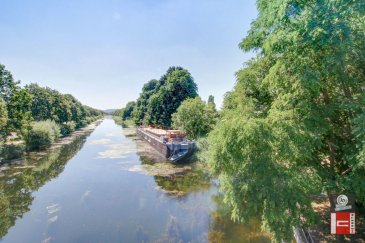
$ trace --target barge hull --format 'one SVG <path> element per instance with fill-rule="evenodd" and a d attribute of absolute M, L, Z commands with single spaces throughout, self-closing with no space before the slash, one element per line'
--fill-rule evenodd
<path fill-rule="evenodd" d="M 176 161 L 180 160 L 180 159 L 174 160 L 169 159 L 175 154 L 179 154 L 178 153 L 183 151 L 187 151 L 186 155 L 182 158 L 186 158 L 192 155 L 195 149 L 195 143 L 190 141 L 188 142 L 172 143 L 170 142 L 166 143 L 159 137 L 144 130 L 140 128 L 137 128 L 137 136 L 149 143 L 150 145 L 160 153 L 167 159 L 171 161 Z"/>
<path fill-rule="evenodd" d="M 137 128 L 137 135 L 142 139 L 149 143 L 150 145 L 167 158 L 171 157 L 170 156 L 170 152 L 166 144 L 159 140 L 160 139 L 151 135 L 139 128 Z"/>

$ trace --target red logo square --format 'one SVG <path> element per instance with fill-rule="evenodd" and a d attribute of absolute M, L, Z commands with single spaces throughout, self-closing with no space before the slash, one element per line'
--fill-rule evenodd
<path fill-rule="evenodd" d="M 335 213 L 331 213 L 331 234 L 355 234 L 355 213 L 353 212 L 333 212 Z"/>

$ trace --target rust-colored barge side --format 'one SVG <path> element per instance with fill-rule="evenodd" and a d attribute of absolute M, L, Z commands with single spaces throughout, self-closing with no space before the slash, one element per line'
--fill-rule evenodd
<path fill-rule="evenodd" d="M 148 127 L 137 127 L 137 135 L 141 138 L 146 141 L 154 148 L 163 155 L 169 160 L 175 162 L 183 158 L 190 156 L 194 152 L 195 148 L 195 142 L 184 138 L 184 133 L 179 130 L 167 130 L 159 129 Z"/>

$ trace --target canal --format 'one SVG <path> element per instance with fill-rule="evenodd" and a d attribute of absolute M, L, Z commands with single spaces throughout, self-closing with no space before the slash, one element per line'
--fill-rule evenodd
<path fill-rule="evenodd" d="M 204 166 L 198 162 L 180 165 L 175 165 L 168 163 L 158 163 L 162 160 L 151 147 L 136 137 L 134 129 L 122 127 L 109 118 L 105 118 L 97 128 L 78 137 L 71 142 L 48 151 L 29 155 L 21 162 L 0 167 L 0 242 L 157 242 L 270 242 L 268 234 L 261 232 L 258 222 L 253 221 L 245 225 L 233 223 L 230 219 L 229 211 L 222 202 L 222 195 L 217 188 L 217 180 L 210 177 Z"/>

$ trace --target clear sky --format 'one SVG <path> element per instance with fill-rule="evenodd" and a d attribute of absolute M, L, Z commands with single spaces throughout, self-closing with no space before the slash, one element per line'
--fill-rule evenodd
<path fill-rule="evenodd" d="M 0 44 L 0 63 L 4 64 L 22 84 L 35 82 L 73 95 L 83 103 L 99 109 L 120 108 L 128 102 L 137 98 L 144 83 L 154 78 L 160 78 L 170 66 L 181 66 L 189 70 L 198 85 L 200 95 L 205 101 L 211 93 L 215 96 L 217 105 L 221 105 L 224 93 L 231 90 L 235 82 L 234 74 L 252 55 L 241 51 L 237 46 L 249 29 L 251 21 L 256 17 L 257 13 L 254 0 L 28 0 L 1 0 L 0 29 L 1 33 Z"/>

